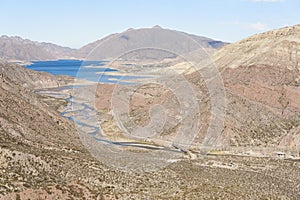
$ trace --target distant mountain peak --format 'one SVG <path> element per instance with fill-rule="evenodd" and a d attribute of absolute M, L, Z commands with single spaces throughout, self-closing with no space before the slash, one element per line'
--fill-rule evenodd
<path fill-rule="evenodd" d="M 156 25 L 151 28 L 159 29 L 163 29 L 161 26 L 157 25 Z"/>
<path fill-rule="evenodd" d="M 151 28 L 145 28 L 131 29 L 116 35 L 112 35 L 108 36 L 104 39 L 98 40 L 83 47 L 78 50 L 75 57 L 85 58 L 89 55 L 89 59 L 111 59 L 115 58 L 124 52 L 130 52 L 135 49 L 139 49 L 145 47 L 154 47 L 162 49 L 167 49 L 171 51 L 180 54 L 184 54 L 192 52 L 199 49 L 200 47 L 212 50 L 216 49 L 226 44 L 226 43 L 218 41 L 208 38 L 200 36 L 193 35 L 179 31 L 162 28 L 158 25 Z M 156 50 L 149 53 L 149 51 L 140 51 L 126 55 L 128 59 L 154 59 L 159 60 L 167 58 L 173 58 L 176 56 L 172 53 L 164 52 Z"/>

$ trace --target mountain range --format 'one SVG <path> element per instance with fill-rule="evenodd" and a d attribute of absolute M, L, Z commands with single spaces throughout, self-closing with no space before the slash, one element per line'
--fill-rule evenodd
<path fill-rule="evenodd" d="M 155 25 L 153 28 L 137 29 L 130 29 L 120 34 L 112 34 L 104 38 L 88 44 L 78 49 L 74 49 L 67 47 L 63 47 L 55 44 L 42 42 L 36 42 L 16 36 L 11 37 L 5 36 L 0 36 L 0 58 L 5 60 L 18 61 L 48 60 L 65 59 L 109 59 L 117 57 L 121 49 L 124 53 L 128 49 L 138 47 L 138 46 L 157 47 L 161 46 L 167 49 L 176 49 L 176 53 L 187 53 L 193 50 L 190 46 L 181 44 L 185 42 L 187 37 L 191 38 L 197 42 L 200 48 L 215 49 L 227 44 L 227 43 L 199 36 L 189 34 L 173 30 L 165 29 Z M 161 59 L 169 57 L 174 57 L 174 55 L 157 51 L 152 54 L 153 58 L 157 59 Z M 97 54 L 97 58 L 89 57 L 89 55 L 95 47 L 97 51 L 93 55 Z M 146 58 L 146 53 L 140 55 L 135 55 L 130 58 Z M 101 42 L 102 46 L 98 47 Z"/>
<path fill-rule="evenodd" d="M 9 37 L 4 35 L 0 37 L 0 58 L 4 60 L 15 61 L 20 61 L 43 60 L 54 60 L 60 58 L 66 58 L 70 57 L 74 49 L 66 47 L 62 47 L 54 44 L 42 42 L 36 42 L 16 36 Z"/>

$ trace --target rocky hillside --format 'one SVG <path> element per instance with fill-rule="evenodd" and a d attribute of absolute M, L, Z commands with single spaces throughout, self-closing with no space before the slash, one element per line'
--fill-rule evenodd
<path fill-rule="evenodd" d="M 272 159 L 231 156 L 212 157 L 191 161 L 182 160 L 156 172 L 140 174 L 134 173 L 125 173 L 109 168 L 93 158 L 82 145 L 72 123 L 62 117 L 40 100 L 39 96 L 33 94 L 28 90 L 20 86 L 2 73 L 0 77 L 0 180 L 0 200 L 27 199 L 37 200 L 42 199 L 48 200 L 59 199 L 150 199 L 175 199 L 246 198 L 250 197 L 256 199 L 281 197 L 287 199 L 298 199 L 300 190 L 298 186 L 300 180 L 298 175 L 300 164 L 292 161 L 277 161 Z"/>
<path fill-rule="evenodd" d="M 73 79 L 72 77 L 66 76 L 56 76 L 46 73 L 42 72 L 38 72 L 24 68 L 25 67 L 15 64 L 10 64 L 3 62 L 0 61 L 0 74 L 7 77 L 19 85 L 26 88 L 31 89 L 51 88 L 66 85 L 72 83 Z"/>
<path fill-rule="evenodd" d="M 227 45 L 214 54 L 213 58 L 215 62 L 216 62 L 220 69 L 227 68 L 236 68 L 242 66 L 258 65 L 262 66 L 266 65 L 271 67 L 275 67 L 284 69 L 295 70 L 300 70 L 300 37 L 299 39 L 300 31 L 300 25 L 295 25 L 297 26 L 292 26 L 255 35 L 240 41 L 231 45 Z"/>
<path fill-rule="evenodd" d="M 222 74 L 223 79 L 227 92 L 228 103 L 226 124 L 223 134 L 223 139 L 232 145 L 243 146 L 279 146 L 300 147 L 300 62 L 300 25 L 298 25 L 255 35 L 231 45 L 227 45 L 216 52 L 212 57 Z"/>
<path fill-rule="evenodd" d="M 200 48 L 209 49 L 216 49 L 227 44 L 223 42 L 204 37 L 189 34 L 182 32 L 162 28 L 158 26 L 155 26 L 151 28 L 133 29 L 129 29 L 123 33 L 110 35 L 100 40 L 91 43 L 79 49 L 76 53 L 76 57 L 79 57 L 91 59 L 113 59 L 122 55 L 122 58 L 137 59 L 155 59 L 172 58 L 178 56 L 170 52 L 174 52 L 177 54 L 183 54 L 194 51 Z M 150 48 L 147 50 L 144 49 L 132 52 L 127 56 L 122 54 L 141 48 L 146 48 L 144 47 Z M 195 43 L 191 44 L 191 40 L 195 40 Z M 165 49 L 171 51 L 169 52 L 163 51 Z M 158 49 L 150 49 L 153 47 Z"/>
<path fill-rule="evenodd" d="M 293 26 L 252 36 L 236 43 L 225 46 L 213 53 L 211 59 L 216 65 L 221 73 L 226 92 L 226 99 L 227 103 L 225 123 L 221 137 L 216 140 L 216 145 L 245 147 L 246 146 L 300 148 L 300 58 L 299 54 L 300 46 L 300 26 Z M 160 137 L 167 141 L 175 135 L 178 128 L 176 118 L 179 113 L 179 106 L 176 98 L 170 91 L 166 91 L 158 85 L 145 85 L 138 90 L 135 90 L 135 94 L 131 98 L 130 112 L 132 121 L 137 125 L 146 126 L 150 121 L 148 110 L 152 105 L 161 104 L 169 113 L 170 117 L 166 121 L 162 133 Z M 198 72 L 190 73 L 186 67 L 184 71 L 189 72 L 186 76 L 195 87 L 194 91 L 198 91 L 200 119 L 201 129 L 194 143 L 196 148 L 202 143 L 212 116 L 211 109 L 211 95 L 208 90 L 207 85 L 201 74 L 208 74 L 210 67 L 204 67 Z M 110 109 L 109 95 L 114 88 L 99 86 L 98 90 L 99 94 L 98 104 L 100 111 L 105 112 L 105 104 Z M 107 132 L 111 131 L 111 125 L 106 123 L 104 119 L 103 127 L 108 127 Z M 181 63 L 184 67 L 189 64 Z"/>
<path fill-rule="evenodd" d="M 5 36 L 0 36 L 0 58 L 5 60 L 16 61 L 21 61 L 44 60 L 54 60 L 60 58 L 68 58 L 74 50 L 70 48 L 66 47 L 62 47 L 54 44 L 42 42 L 42 43 L 37 42 L 26 39 L 16 36 L 11 37 Z"/>

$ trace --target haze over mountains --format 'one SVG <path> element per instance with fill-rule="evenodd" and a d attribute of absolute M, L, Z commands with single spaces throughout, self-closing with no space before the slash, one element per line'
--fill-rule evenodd
<path fill-rule="evenodd" d="M 16 36 L 12 37 L 4 36 L 0 36 L 0 58 L 7 60 L 17 60 L 22 61 L 43 60 L 68 59 L 83 59 L 87 57 L 92 50 L 104 41 L 109 41 L 101 45 L 104 47 L 97 48 L 98 59 L 105 59 L 114 58 L 119 55 L 121 49 L 124 53 L 127 48 L 132 48 L 142 46 L 156 47 L 162 44 L 168 49 L 175 49 L 179 53 L 187 53 L 193 49 L 187 46 L 178 45 L 178 43 L 184 43 L 186 39 L 183 36 L 192 38 L 194 40 L 199 44 L 199 48 L 216 49 L 228 43 L 226 43 L 203 37 L 189 34 L 172 30 L 164 29 L 158 26 L 152 28 L 140 29 L 129 29 L 120 35 L 116 34 L 112 34 L 104 38 L 86 45 L 79 49 L 74 49 L 44 42 L 36 42 Z M 160 59 L 168 57 L 174 57 L 174 55 L 167 53 L 163 54 L 160 52 L 155 52 L 152 56 L 155 58 Z M 135 56 L 142 58 L 146 56 L 145 54 Z M 118 39 L 114 37 L 118 35 Z M 175 31 L 178 34 L 174 34 Z"/>

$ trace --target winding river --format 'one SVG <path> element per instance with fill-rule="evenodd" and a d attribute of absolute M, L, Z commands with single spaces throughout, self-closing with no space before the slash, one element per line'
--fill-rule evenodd
<path fill-rule="evenodd" d="M 74 97 L 71 94 L 73 90 L 81 86 L 72 87 L 74 86 L 62 86 L 64 87 L 36 91 L 36 93 L 56 98 L 64 98 L 68 103 L 61 113 L 61 115 L 69 120 L 73 121 L 80 130 L 85 132 L 94 138 L 96 141 L 112 145 L 116 145 L 120 147 L 132 147 L 153 150 L 160 150 L 178 153 L 186 153 L 186 151 L 182 149 L 175 147 L 176 146 L 170 147 L 160 146 L 149 144 L 142 143 L 138 142 L 126 142 L 112 141 L 107 139 L 99 138 L 98 135 L 100 133 L 100 129 L 96 119 L 100 119 L 99 118 L 100 113 L 98 112 L 91 106 L 87 102 L 81 101 L 76 101 Z"/>

